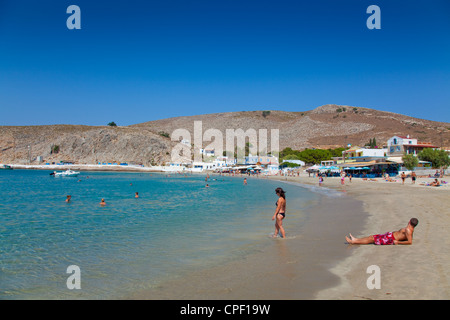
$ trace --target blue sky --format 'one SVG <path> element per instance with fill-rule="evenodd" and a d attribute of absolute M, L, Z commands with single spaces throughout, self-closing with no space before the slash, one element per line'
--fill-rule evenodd
<path fill-rule="evenodd" d="M 68 1 L 42 1 L 0 0 L 0 125 L 84 124 L 89 125 L 103 125 L 111 121 L 124 125 L 171 117 L 223 112 L 257 110 L 307 111 L 324 104 L 337 104 L 373 108 L 432 120 L 450 122 L 450 1 L 348 0 L 287 1 L 283 0 L 228 0 Z M 366 27 L 367 7 L 374 4 L 381 8 L 381 30 L 370 30 Z M 68 30 L 66 8 L 73 3 L 81 8 L 81 30 Z"/>

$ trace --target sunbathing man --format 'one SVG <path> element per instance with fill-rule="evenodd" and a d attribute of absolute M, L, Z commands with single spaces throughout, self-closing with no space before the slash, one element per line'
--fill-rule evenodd
<path fill-rule="evenodd" d="M 436 177 L 435 181 L 434 181 L 429 185 L 432 186 L 436 186 L 436 187 L 440 186 L 440 184 L 437 178 Z"/>
<path fill-rule="evenodd" d="M 373 235 L 363 238 L 355 238 L 350 233 L 350 238 L 346 236 L 346 241 L 350 244 L 368 244 L 383 245 L 402 244 L 407 245 L 412 244 L 413 235 L 414 229 L 418 223 L 418 219 L 412 218 L 408 223 L 406 227 L 394 232 L 388 232 L 384 234 Z"/>

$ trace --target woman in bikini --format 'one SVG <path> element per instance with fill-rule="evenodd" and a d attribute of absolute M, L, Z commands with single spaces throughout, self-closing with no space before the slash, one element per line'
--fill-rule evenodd
<path fill-rule="evenodd" d="M 277 237 L 278 233 L 281 232 L 282 239 L 283 238 L 285 238 L 285 231 L 282 225 L 282 221 L 285 217 L 286 202 L 285 195 L 285 191 L 281 188 L 277 188 L 275 191 L 279 198 L 276 204 L 277 207 L 275 213 L 272 218 L 272 220 L 275 220 L 275 232 L 273 236 L 273 237 Z"/>

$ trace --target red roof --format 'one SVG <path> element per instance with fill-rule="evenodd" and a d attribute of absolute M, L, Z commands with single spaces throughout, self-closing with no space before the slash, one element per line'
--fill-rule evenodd
<path fill-rule="evenodd" d="M 429 143 L 420 143 L 416 144 L 412 144 L 404 145 L 406 147 L 410 146 L 413 147 L 421 147 L 434 148 L 438 148 L 438 146 L 433 145 Z"/>

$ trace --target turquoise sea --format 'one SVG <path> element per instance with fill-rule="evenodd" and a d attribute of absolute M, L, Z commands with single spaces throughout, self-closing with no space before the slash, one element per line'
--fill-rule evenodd
<path fill-rule="evenodd" d="M 205 175 L 188 175 L 153 173 L 82 172 L 77 178 L 52 177 L 46 170 L 0 170 L 0 299 L 108 299 L 123 298 L 134 292 L 155 287 L 163 281 L 198 269 L 211 267 L 235 259 L 240 259 L 273 241 L 269 236 L 274 230 L 272 217 L 277 199 L 274 189 L 280 186 L 286 190 L 287 212 L 285 223 L 288 238 L 296 236 L 295 232 L 308 217 L 308 209 L 318 205 L 323 195 L 301 186 L 257 178 L 248 178 L 248 185 L 243 184 L 243 177 L 236 177 L 213 175 L 205 183 Z M 79 266 L 81 289 L 68 289 L 66 283 L 71 273 L 67 273 L 67 268 L 72 265 Z M 65 203 L 66 195 L 72 195 L 71 203 Z M 99 205 L 101 198 L 105 199 L 107 205 L 103 207 Z M 139 198 L 135 199 L 135 192 L 139 192 Z"/>

